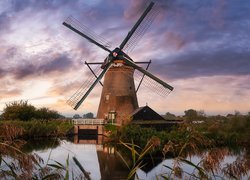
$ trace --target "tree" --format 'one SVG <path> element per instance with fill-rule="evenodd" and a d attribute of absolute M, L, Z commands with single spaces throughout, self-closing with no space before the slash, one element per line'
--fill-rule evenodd
<path fill-rule="evenodd" d="M 227 114 L 226 118 L 227 116 L 227 118 L 231 118 L 235 116 L 232 114 Z"/>
<path fill-rule="evenodd" d="M 64 116 L 60 114 L 56 111 L 54 110 L 49 110 L 49 119 L 53 119 L 64 118 Z"/>
<path fill-rule="evenodd" d="M 205 120 L 206 119 L 206 115 L 204 110 L 199 110 L 198 112 L 197 110 L 198 119 L 201 120 Z"/>
<path fill-rule="evenodd" d="M 204 110 L 199 110 L 197 113 L 198 116 L 205 117 L 206 115 Z"/>
<path fill-rule="evenodd" d="M 82 117 L 78 114 L 76 114 L 72 117 L 75 119 L 78 119 Z"/>
<path fill-rule="evenodd" d="M 53 119 L 57 119 L 61 117 L 62 117 L 57 111 L 51 110 L 48 108 L 44 107 L 42 108 L 41 108 L 37 110 L 36 111 L 36 116 L 35 114 L 36 119 L 46 120 Z"/>
<path fill-rule="evenodd" d="M 167 112 L 164 116 L 165 119 L 170 120 L 175 120 L 176 118 L 177 117 L 173 114 L 169 112 Z"/>
<path fill-rule="evenodd" d="M 93 119 L 94 118 L 94 114 L 90 112 L 85 114 L 84 113 L 83 118 L 88 119 Z"/>
<path fill-rule="evenodd" d="M 235 116 L 240 116 L 241 115 L 240 111 L 236 110 L 235 111 Z"/>
<path fill-rule="evenodd" d="M 17 101 L 7 104 L 3 111 L 2 118 L 4 120 L 15 120 L 28 121 L 32 119 L 43 119 L 41 120 L 57 119 L 63 117 L 58 112 L 44 107 L 44 108 L 37 109 L 32 105 L 28 104 L 28 101 L 24 101 L 20 100 L 22 101 Z"/>
<path fill-rule="evenodd" d="M 6 104 L 6 106 L 3 111 L 2 118 L 5 120 L 17 120 L 26 121 L 30 120 L 34 117 L 36 109 L 35 107 L 29 104 L 28 105 L 28 101 L 24 101 L 20 100 L 22 101 L 15 101 L 8 104 Z"/>
<path fill-rule="evenodd" d="M 36 113 L 36 119 L 48 119 L 49 118 L 48 115 L 49 109 L 47 108 L 41 108 L 37 110 Z"/>
<path fill-rule="evenodd" d="M 190 109 L 185 111 L 184 110 L 185 116 L 187 121 L 190 122 L 196 120 L 197 120 L 198 114 L 196 110 Z"/>

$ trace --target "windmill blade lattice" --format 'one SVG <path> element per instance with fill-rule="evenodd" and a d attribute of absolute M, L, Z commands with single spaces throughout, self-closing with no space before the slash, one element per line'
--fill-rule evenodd
<path fill-rule="evenodd" d="M 75 29 L 79 31 L 85 35 L 92 39 L 101 45 L 107 48 L 111 48 L 111 43 L 99 35 L 98 35 L 95 33 L 90 29 L 84 25 L 82 24 L 76 19 L 72 16 L 69 16 L 65 21 L 65 23 L 69 25 Z"/>
<path fill-rule="evenodd" d="M 92 85 L 96 79 L 96 77 L 92 75 L 88 77 L 77 91 L 67 100 L 67 105 L 68 103 L 71 107 L 75 108 L 77 104 Z M 99 76 L 102 70 L 100 67 L 97 67 L 93 70 L 97 76 Z"/>
<path fill-rule="evenodd" d="M 145 74 L 143 74 L 143 73 L 137 70 L 135 70 L 134 75 L 134 80 L 136 85 L 139 84 L 140 81 L 143 76 L 144 75 L 144 76 L 141 86 L 148 89 L 149 90 L 153 93 L 155 93 L 161 96 L 161 97 L 165 97 L 168 96 L 171 91 L 171 90 L 165 87 L 161 84 L 151 78 Z"/>
<path fill-rule="evenodd" d="M 156 18 L 160 11 L 159 9 L 154 6 L 147 15 L 141 23 L 139 27 L 137 28 L 129 40 L 126 44 L 123 49 L 124 52 L 128 53 L 132 52 L 135 47 L 139 42 L 146 32 L 153 22 L 155 18 Z"/>
<path fill-rule="evenodd" d="M 137 70 L 149 77 L 160 84 L 167 89 L 169 89 L 171 92 L 174 88 L 173 87 L 160 79 L 149 72 L 143 68 L 139 66 L 133 61 L 128 58 L 124 57 L 124 59 L 125 63 L 133 67 Z"/>

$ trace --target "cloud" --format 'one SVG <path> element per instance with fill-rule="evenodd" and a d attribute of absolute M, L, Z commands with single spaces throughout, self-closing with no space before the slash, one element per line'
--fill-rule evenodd
<path fill-rule="evenodd" d="M 250 7 L 245 1 L 243 4 L 235 1 L 200 1 L 196 3 L 188 1 L 167 1 L 170 2 L 167 7 L 165 17 L 161 20 L 162 24 L 157 24 L 158 28 L 153 34 L 153 44 L 156 44 L 154 53 L 152 65 L 149 69 L 151 70 L 159 76 L 165 77 L 167 79 L 175 79 L 212 76 L 221 75 L 233 75 L 237 76 L 244 75 L 249 75 L 250 64 L 249 60 L 250 52 L 249 39 L 250 41 L 250 34 L 248 29 L 250 29 L 250 23 L 248 19 L 250 15 Z"/>
<path fill-rule="evenodd" d="M 69 59 L 67 55 L 56 55 L 56 56 L 53 60 L 48 63 L 46 63 L 42 65 L 39 68 L 38 66 L 38 71 L 40 71 L 44 73 L 49 73 L 55 71 L 61 71 L 61 72 L 69 69 L 72 68 L 73 64 L 73 62 Z"/>
<path fill-rule="evenodd" d="M 149 69 L 158 74 L 168 78 L 175 79 L 199 77 L 211 76 L 220 75 L 249 75 L 250 73 L 249 68 L 250 70 L 250 63 L 249 59 L 250 55 L 250 52 L 246 52 L 242 53 L 238 52 L 234 52 L 230 49 L 226 51 L 220 51 L 212 53 L 206 52 L 198 52 L 194 51 L 187 53 L 174 56 L 176 57 L 171 57 L 167 59 L 157 60 L 153 61 L 152 67 Z"/>
<path fill-rule="evenodd" d="M 182 37 L 183 36 L 174 32 L 170 32 L 168 31 L 163 34 L 163 42 L 162 46 L 169 47 L 171 49 L 178 50 L 184 47 L 186 43 L 185 39 Z"/>
<path fill-rule="evenodd" d="M 165 9 L 172 3 L 170 0 L 138 0 L 134 1 L 135 0 L 130 0 L 126 9 L 123 14 L 124 18 L 128 20 L 133 20 L 139 16 L 141 16 L 143 12 L 148 6 L 152 1 L 155 3 L 151 11 L 156 11 L 154 12 Z"/>
<path fill-rule="evenodd" d="M 114 45 L 118 45 L 123 39 L 146 7 L 148 0 L 123 1 L 110 0 L 106 1 L 100 0 L 91 1 L 47 0 L 42 1 L 34 0 L 3 0 L 9 6 L 1 6 L 0 11 L 0 81 L 9 81 L 9 85 L 2 83 L 1 94 L 11 95 L 16 93 L 18 99 L 24 95 L 31 96 L 28 90 L 31 82 L 37 84 L 37 90 L 42 86 L 41 81 L 46 79 L 48 83 L 48 89 L 44 89 L 43 95 L 34 89 L 39 95 L 35 94 L 34 98 L 41 95 L 56 98 L 73 94 L 86 79 L 91 75 L 85 65 L 84 69 L 80 64 L 82 59 L 89 62 L 103 61 L 107 54 L 106 52 L 84 40 L 76 34 L 61 25 L 62 21 L 71 14 L 85 25 L 108 40 L 112 41 Z M 241 94 L 242 99 L 249 97 L 249 78 L 239 81 L 239 77 L 249 77 L 250 35 L 249 31 L 250 27 L 250 8 L 248 0 L 240 2 L 233 0 L 212 1 L 208 0 L 201 1 L 197 0 L 192 1 L 180 0 L 156 0 L 161 11 L 158 17 L 137 46 L 137 51 L 130 55 L 136 60 L 142 60 L 153 59 L 149 71 L 165 80 L 175 87 L 168 102 L 173 102 L 177 99 L 180 104 L 176 103 L 174 107 L 169 103 L 169 108 L 180 109 L 181 104 L 188 109 L 195 100 L 198 109 L 207 100 L 203 94 L 209 94 L 208 100 L 214 93 L 219 100 L 235 94 Z M 206 91 L 205 81 L 213 82 L 220 79 L 214 88 L 224 91 L 231 86 L 237 87 L 229 95 L 213 90 Z M 93 103 L 97 98 L 93 91 L 86 101 Z M 229 81 L 233 82 L 225 88 L 220 86 Z M 187 93 L 178 95 L 178 88 Z M 187 103 L 182 103 L 185 98 L 192 99 Z M 53 106 L 52 99 L 47 104 Z M 158 108 L 158 101 L 153 100 Z M 216 101 L 211 101 L 211 108 Z M 195 78 L 197 82 L 193 87 Z M 97 86 L 94 91 L 99 90 Z M 19 87 L 20 91 L 14 88 Z M 41 104 L 48 100 L 44 99 L 42 103 Z M 64 109 L 63 105 L 59 107 Z"/>
<path fill-rule="evenodd" d="M 10 27 L 10 22 L 9 22 L 11 19 L 7 13 L 5 12 L 4 12 L 0 14 L 0 34 L 1 32 L 0 37 L 1 37 L 3 32 L 8 32 L 8 31 Z"/>
<path fill-rule="evenodd" d="M 0 79 L 3 77 L 6 72 L 4 69 L 0 68 Z"/>
<path fill-rule="evenodd" d="M 0 101 L 2 97 L 3 98 L 7 98 L 6 97 L 8 98 L 17 96 L 21 95 L 22 91 L 19 89 L 14 89 L 8 90 L 4 89 L 0 89 L 0 95 L 1 93 Z"/>
<path fill-rule="evenodd" d="M 19 12 L 31 7 L 34 9 L 38 10 L 45 9 L 55 9 L 72 2 L 67 0 L 59 0 L 61 1 L 53 0 L 36 1 L 32 0 L 10 0 L 13 11 L 18 12 Z"/>
<path fill-rule="evenodd" d="M 165 16 L 161 19 L 161 23 L 162 24 L 158 23 L 157 28 L 158 33 L 162 33 L 166 31 L 174 32 L 180 35 L 184 39 L 187 44 L 195 42 L 203 42 L 209 39 L 214 38 L 220 39 L 222 35 L 223 36 L 227 36 L 229 39 L 235 36 L 245 35 L 249 33 L 250 24 L 248 18 L 250 15 L 250 8 L 248 2 L 245 1 L 239 4 L 237 1 L 228 0 L 230 1 L 196 1 L 195 3 L 190 1 L 168 1 L 167 7 L 160 13 L 165 13 Z"/>
<path fill-rule="evenodd" d="M 124 12 L 124 15 L 125 19 L 129 20 L 133 19 L 138 16 L 139 16 L 142 11 L 143 13 L 144 8 L 145 10 L 146 4 L 144 0 L 138 0 L 136 1 L 130 1 L 128 7 Z"/>
<path fill-rule="evenodd" d="M 62 95 L 65 96 L 67 95 L 72 96 L 74 92 L 75 93 L 80 87 L 84 83 L 79 80 L 77 81 L 71 82 L 63 84 L 60 84 L 56 86 L 51 87 L 48 93 L 49 95 L 54 96 Z"/>
<path fill-rule="evenodd" d="M 72 60 L 66 55 L 55 55 L 55 57 L 51 59 L 52 60 L 48 62 L 44 62 L 43 64 L 38 65 L 33 62 L 26 63 L 16 67 L 13 72 L 12 72 L 15 77 L 15 79 L 19 79 L 18 80 L 33 76 L 41 76 L 45 75 L 46 76 L 54 72 L 65 73 L 65 71 L 67 71 L 71 70 L 74 66 L 74 64 Z"/>

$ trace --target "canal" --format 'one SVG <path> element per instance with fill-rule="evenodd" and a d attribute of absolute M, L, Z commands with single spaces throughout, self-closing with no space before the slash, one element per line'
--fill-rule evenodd
<path fill-rule="evenodd" d="M 24 146 L 24 151 L 39 155 L 43 160 L 43 166 L 47 163 L 54 164 L 56 161 L 66 166 L 66 161 L 69 155 L 69 164 L 70 180 L 73 176 L 81 178 L 82 174 L 79 168 L 71 158 L 76 157 L 83 167 L 89 174 L 92 179 L 126 179 L 129 171 L 125 164 L 116 153 L 114 147 L 103 144 L 104 140 L 104 136 L 89 136 L 81 137 L 75 136 L 74 138 L 68 139 L 61 139 L 33 141 L 28 141 Z M 159 160 L 148 168 L 137 169 L 137 175 L 139 179 L 163 179 L 163 177 L 169 177 L 172 172 L 168 167 L 174 167 L 178 163 L 184 173 L 181 174 L 183 178 L 189 178 L 189 174 L 193 173 L 197 170 L 191 164 L 180 162 L 177 162 L 173 159 L 168 158 Z M 225 167 L 241 158 L 250 158 L 245 148 L 237 148 L 237 149 L 225 147 L 217 148 L 218 162 L 215 162 L 216 166 L 214 170 L 214 174 L 210 174 L 213 178 L 211 179 L 227 179 L 227 178 L 221 169 L 225 168 Z M 196 165 L 201 163 L 201 160 L 207 152 L 200 154 L 192 154 L 184 158 Z M 248 174 L 242 175 L 240 179 L 247 179 L 250 175 L 248 170 Z"/>

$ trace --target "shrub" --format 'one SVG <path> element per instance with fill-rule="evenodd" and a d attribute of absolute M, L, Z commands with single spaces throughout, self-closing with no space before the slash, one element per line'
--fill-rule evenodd
<path fill-rule="evenodd" d="M 51 110 L 45 107 L 38 109 L 37 109 L 32 105 L 28 104 L 28 101 L 17 101 L 6 104 L 6 106 L 3 111 L 2 117 L 0 117 L 4 120 L 15 120 L 28 121 L 32 119 L 48 120 L 53 119 L 57 119 L 63 117 L 57 111 Z"/>
<path fill-rule="evenodd" d="M 16 101 L 5 105 L 7 106 L 4 108 L 2 116 L 4 120 L 16 120 L 27 121 L 34 117 L 36 108 L 33 106 L 28 104 L 28 101 Z"/>
<path fill-rule="evenodd" d="M 61 116 L 57 111 L 51 110 L 45 107 L 41 108 L 37 110 L 36 109 L 35 116 L 34 115 L 35 119 L 47 120 L 52 119 L 57 119 L 61 117 Z"/>

